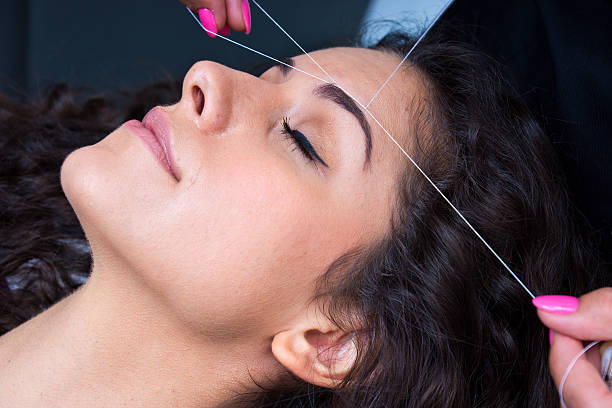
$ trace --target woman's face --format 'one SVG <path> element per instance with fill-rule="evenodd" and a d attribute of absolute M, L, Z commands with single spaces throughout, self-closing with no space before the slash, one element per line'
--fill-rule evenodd
<path fill-rule="evenodd" d="M 395 179 L 401 162 L 399 152 L 372 119 L 339 90 L 301 73 L 274 67 L 258 78 L 211 62 L 198 62 L 186 74 L 179 103 L 159 108 L 171 131 L 171 143 L 179 179 L 175 181 L 128 126 L 122 126 L 95 145 L 84 147 L 70 154 L 61 170 L 62 187 L 76 212 L 91 243 L 95 266 L 114 265 L 106 273 L 129 273 L 141 279 L 182 322 L 208 337 L 249 338 L 273 334 L 301 315 L 314 291 L 314 282 L 334 260 L 355 246 L 369 244 L 388 231 Z M 333 48 L 311 54 L 343 88 L 365 105 L 399 61 L 397 57 L 372 50 L 352 48 Z M 407 105 L 417 88 L 417 81 L 405 73 L 398 74 L 370 107 L 375 116 L 399 141 L 405 140 Z M 310 147 L 296 145 L 283 127 L 283 119 L 307 139 L 318 156 L 313 161 L 302 153 Z M 300 56 L 293 59 L 294 66 L 319 76 L 326 77 L 307 57 Z"/>

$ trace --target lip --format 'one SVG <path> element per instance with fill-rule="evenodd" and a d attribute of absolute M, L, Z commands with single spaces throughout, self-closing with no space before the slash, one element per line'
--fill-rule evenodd
<path fill-rule="evenodd" d="M 127 127 L 140 138 L 162 166 L 177 182 L 180 181 L 180 176 L 174 160 L 172 145 L 172 136 L 168 121 L 165 115 L 160 107 L 155 107 L 147 113 L 141 122 L 137 120 L 133 120 L 126 122 L 125 126 Z"/>

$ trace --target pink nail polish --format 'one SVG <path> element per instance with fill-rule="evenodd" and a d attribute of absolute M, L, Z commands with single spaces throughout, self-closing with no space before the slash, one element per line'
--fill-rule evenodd
<path fill-rule="evenodd" d="M 553 329 L 549 329 L 549 342 L 552 347 L 554 336 L 554 331 L 551 330 Z"/>
<path fill-rule="evenodd" d="M 249 34 L 251 30 L 251 17 L 250 6 L 248 0 L 242 0 L 242 9 L 244 21 L 246 28 L 245 30 L 245 34 Z"/>
<path fill-rule="evenodd" d="M 204 8 L 198 10 L 199 17 L 202 24 L 207 31 L 207 33 L 210 37 L 214 38 L 218 32 L 214 16 L 211 10 Z"/>
<path fill-rule="evenodd" d="M 226 37 L 230 35 L 230 30 L 228 26 L 227 25 L 223 27 L 219 32 L 220 35 L 226 36 Z"/>
<path fill-rule="evenodd" d="M 574 297 L 562 295 L 550 295 L 546 296 L 541 296 L 537 297 L 532 300 L 533 305 L 539 309 L 550 313 L 559 314 L 570 314 L 575 312 L 578 308 L 579 300 Z"/>

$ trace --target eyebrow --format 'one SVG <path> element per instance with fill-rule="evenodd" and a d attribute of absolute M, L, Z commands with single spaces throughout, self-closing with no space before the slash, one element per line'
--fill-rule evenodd
<path fill-rule="evenodd" d="M 314 95 L 327 99 L 335 103 L 354 116 L 360 125 L 365 136 L 365 157 L 364 168 L 370 163 L 372 144 L 371 129 L 362 110 L 357 105 L 353 99 L 349 96 L 340 88 L 336 84 L 328 83 L 315 88 L 313 92 Z M 284 78 L 287 76 L 292 69 L 286 65 L 278 64 L 276 65 L 280 70 Z M 293 58 L 283 58 L 282 61 L 287 64 L 293 67 L 295 62 Z"/>
<path fill-rule="evenodd" d="M 290 66 L 291 67 L 295 67 L 295 63 L 294 59 L 289 57 L 285 57 L 280 60 L 287 65 L 285 65 L 278 63 L 274 65 L 274 66 L 279 68 L 284 78 L 288 75 L 291 70 Z"/>

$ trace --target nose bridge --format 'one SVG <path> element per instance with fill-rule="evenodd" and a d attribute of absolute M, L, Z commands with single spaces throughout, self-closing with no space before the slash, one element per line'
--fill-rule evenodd
<path fill-rule="evenodd" d="M 211 61 L 202 61 L 193 65 L 186 76 L 183 85 L 183 98 L 187 99 L 190 113 L 199 117 L 198 123 L 201 130 L 211 133 L 220 133 L 227 129 L 232 122 L 244 117 L 248 114 L 252 114 L 253 108 L 260 105 L 253 102 L 261 102 L 261 98 L 256 95 L 264 92 L 265 82 L 258 78 Z M 198 95 L 198 87 L 204 100 L 199 100 L 192 95 Z"/>

